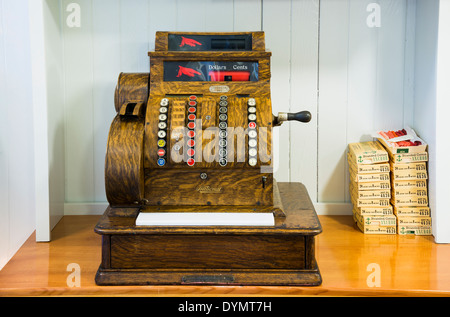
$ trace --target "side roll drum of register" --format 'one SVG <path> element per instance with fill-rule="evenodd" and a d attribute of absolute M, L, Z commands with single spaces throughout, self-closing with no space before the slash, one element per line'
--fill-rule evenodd
<path fill-rule="evenodd" d="M 307 111 L 272 115 L 270 79 L 270 52 L 265 51 L 264 32 L 207 33 L 156 32 L 155 51 L 149 53 L 150 73 L 120 73 L 114 97 L 117 114 L 110 127 L 105 164 L 105 187 L 109 206 L 94 230 L 102 236 L 102 261 L 95 281 L 101 285 L 142 284 L 221 284 L 318 285 L 321 281 L 314 255 L 314 236 L 322 230 L 303 184 L 277 184 L 273 176 L 272 162 L 272 129 L 286 121 L 310 122 L 311 114 Z M 299 191 L 295 203 L 284 197 L 298 185 Z M 243 249 L 251 252 L 245 257 L 232 258 Z M 307 221 L 303 223 L 298 213 L 308 211 Z M 270 264 L 265 260 L 268 252 L 274 257 Z M 266 219 L 261 223 L 251 222 L 262 217 Z M 286 259 L 282 263 L 275 259 L 280 257 Z"/>

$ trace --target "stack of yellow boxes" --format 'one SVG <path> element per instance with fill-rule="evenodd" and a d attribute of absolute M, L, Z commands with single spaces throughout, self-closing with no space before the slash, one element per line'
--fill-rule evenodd
<path fill-rule="evenodd" d="M 350 177 L 350 194 L 353 206 L 353 217 L 358 228 L 363 232 L 367 234 L 396 234 L 396 217 L 393 212 L 393 206 L 390 204 L 391 192 L 390 171 L 389 158 L 387 151 L 376 141 L 349 144 L 348 158 Z"/>
<path fill-rule="evenodd" d="M 417 145 L 405 146 L 400 146 L 386 139 L 386 133 L 379 133 L 378 139 L 388 152 L 390 158 L 391 180 L 392 193 L 391 196 L 391 202 L 394 208 L 394 213 L 397 217 L 397 232 L 401 235 L 409 234 L 422 235 L 431 235 L 431 214 L 428 199 L 427 181 L 428 177 L 427 166 L 428 156 L 426 143 L 418 137 L 413 129 L 408 129 L 408 134 L 413 136 Z"/>
<path fill-rule="evenodd" d="M 431 235 L 431 218 L 430 209 L 428 203 L 427 178 L 428 180 L 427 165 L 428 156 L 426 152 L 420 153 L 395 153 L 397 154 L 390 153 L 391 176 L 392 184 L 392 196 L 391 201 L 394 208 L 394 212 L 397 216 L 398 234 Z"/>

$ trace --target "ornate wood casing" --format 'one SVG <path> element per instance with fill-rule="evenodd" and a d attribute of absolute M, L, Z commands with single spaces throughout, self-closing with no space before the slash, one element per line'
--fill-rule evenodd
<path fill-rule="evenodd" d="M 270 52 L 265 52 L 264 32 L 240 33 L 182 33 L 156 32 L 155 52 L 150 52 L 150 74 L 120 74 L 115 95 L 115 107 L 118 113 L 111 126 L 106 157 L 106 190 L 109 203 L 114 207 L 146 206 L 147 210 L 153 206 L 173 205 L 202 206 L 248 206 L 266 212 L 268 207 L 272 207 L 275 214 L 282 215 L 280 201 L 277 197 L 272 171 L 271 146 L 273 118 L 270 91 Z M 186 65 L 191 66 L 191 73 L 186 73 Z"/>
<path fill-rule="evenodd" d="M 157 32 L 154 52 L 150 52 L 150 72 L 142 74 L 120 74 L 115 95 L 116 116 L 111 126 L 108 142 L 105 166 L 106 195 L 110 204 L 94 230 L 102 236 L 102 259 L 95 281 L 98 285 L 200 284 L 255 285 L 319 285 L 322 279 L 315 259 L 314 236 L 321 232 L 321 227 L 305 187 L 301 184 L 277 184 L 272 174 L 272 127 L 290 119 L 306 122 L 311 118 L 309 113 L 285 114 L 273 117 L 270 90 L 270 53 L 265 51 L 264 32 L 232 33 L 181 33 Z M 180 212 L 186 213 L 190 217 L 218 212 L 233 213 L 233 218 L 244 217 L 244 213 L 262 213 L 273 221 L 260 225 L 241 225 L 158 224 L 137 222 L 140 216 L 153 216 L 163 214 L 169 218 Z"/>

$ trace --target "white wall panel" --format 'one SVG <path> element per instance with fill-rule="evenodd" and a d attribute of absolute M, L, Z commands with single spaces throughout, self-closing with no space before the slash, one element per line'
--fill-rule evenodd
<path fill-rule="evenodd" d="M 36 170 L 34 155 L 35 151 L 34 144 L 33 100 L 31 76 L 32 72 L 28 12 L 28 4 L 26 0 L 16 1 L 9 1 L 1 0 L 0 5 L 0 106 L 2 119 L 0 121 L 0 258 L 0 270 L 15 253 L 32 233 L 35 227 L 36 197 L 35 185 L 41 179 L 35 179 Z"/>
<path fill-rule="evenodd" d="M 306 110 L 311 112 L 312 119 L 310 123 L 289 122 L 290 149 L 289 165 L 289 181 L 305 183 L 312 201 L 317 201 L 317 173 L 318 169 L 317 158 L 317 138 L 319 118 L 318 113 L 318 88 L 319 38 L 319 18 L 320 6 L 318 0 L 307 0 L 305 1 L 293 1 L 291 8 L 291 32 L 290 37 L 291 43 L 290 52 L 291 56 L 290 75 L 290 90 L 289 111 L 295 113 Z"/>
<path fill-rule="evenodd" d="M 291 89 L 290 85 L 291 75 L 291 17 L 291 1 L 277 1 L 269 0 L 263 2 L 263 23 L 262 28 L 265 33 L 266 45 L 266 49 L 272 52 L 271 65 L 271 91 L 272 108 L 275 115 L 279 112 L 290 112 L 290 95 Z M 290 162 L 289 160 L 291 147 L 289 129 L 289 124 L 284 124 L 274 130 L 273 150 L 276 152 L 274 156 L 274 175 L 278 182 L 289 181 L 290 175 Z"/>
<path fill-rule="evenodd" d="M 318 201 L 325 202 L 340 202 L 345 201 L 346 184 L 345 155 L 347 139 L 348 109 L 348 90 L 349 44 L 349 24 L 350 4 L 348 0 L 322 0 L 320 14 L 320 41 L 319 74 L 318 139 L 318 152 L 317 163 L 318 167 L 317 180 Z M 335 23 L 339 17 L 339 23 Z"/>
<path fill-rule="evenodd" d="M 94 149 L 94 133 L 93 129 L 94 113 L 93 95 L 96 87 L 93 76 L 93 36 L 92 27 L 93 23 L 92 8 L 92 0 L 81 0 L 77 1 L 63 0 L 62 3 L 64 51 L 64 61 L 65 119 L 65 139 L 66 149 L 65 153 L 66 185 L 66 202 L 94 201 L 95 197 Z M 80 27 L 70 27 L 67 23 L 67 19 L 73 11 L 67 12 L 68 5 L 74 3 L 80 4 Z M 104 8 L 107 12 L 110 8 Z"/>
<path fill-rule="evenodd" d="M 154 49 L 155 31 L 244 31 L 263 30 L 266 34 L 266 46 L 273 54 L 271 63 L 272 79 L 272 98 L 274 115 L 281 111 L 292 112 L 310 110 L 314 118 L 310 124 L 288 123 L 277 129 L 275 136 L 275 175 L 278 181 L 299 181 L 305 183 L 313 200 L 319 203 L 334 204 L 340 208 L 349 202 L 347 165 L 345 155 L 348 143 L 369 140 L 373 131 L 412 122 L 412 96 L 414 78 L 413 63 L 414 33 L 409 27 L 414 26 L 415 0 L 282 0 L 248 0 L 244 1 L 210 0 L 180 1 L 132 0 L 63 0 L 61 7 L 62 39 L 64 50 L 65 131 L 66 203 L 104 203 L 104 157 L 108 130 L 114 114 L 113 93 L 119 72 L 147 72 L 149 63 L 147 52 Z M 79 3 L 81 8 L 81 28 L 68 28 L 66 6 L 71 3 Z M 381 26 L 372 28 L 367 25 L 368 5 L 373 3 L 380 4 Z"/>

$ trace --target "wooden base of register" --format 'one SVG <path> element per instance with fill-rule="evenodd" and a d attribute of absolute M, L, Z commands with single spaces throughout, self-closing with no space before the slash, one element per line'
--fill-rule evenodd
<path fill-rule="evenodd" d="M 315 259 L 315 237 L 322 229 L 316 213 L 304 185 L 297 183 L 279 183 L 278 187 L 286 217 L 275 217 L 275 225 L 270 227 L 219 226 L 197 227 L 184 227 L 136 226 L 135 221 L 140 209 L 121 208 L 108 208 L 95 228 L 95 232 L 102 235 L 102 261 L 96 276 L 96 284 L 101 285 L 161 285 L 165 284 L 226 285 L 287 285 L 310 286 L 320 285 L 322 281 L 318 266 Z M 218 207 L 211 206 L 211 211 Z"/>

